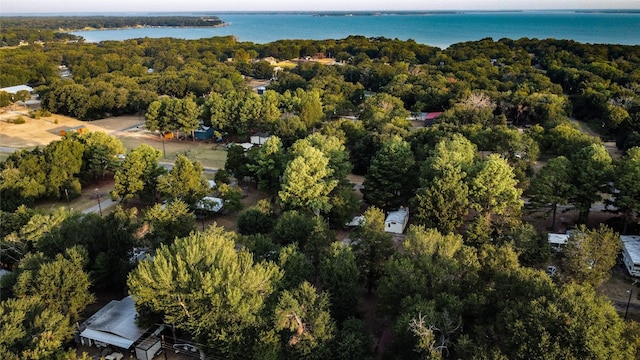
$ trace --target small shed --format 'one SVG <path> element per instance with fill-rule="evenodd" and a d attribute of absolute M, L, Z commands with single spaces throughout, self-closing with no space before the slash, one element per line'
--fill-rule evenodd
<path fill-rule="evenodd" d="M 548 242 L 552 249 L 558 252 L 562 251 L 562 249 L 570 236 L 570 234 L 549 233 L 548 236 Z"/>
<path fill-rule="evenodd" d="M 194 135 L 195 139 L 203 140 L 207 140 L 213 137 L 214 132 L 213 127 L 209 127 L 202 125 L 201 124 L 200 128 L 194 131 Z"/>
<path fill-rule="evenodd" d="M 358 216 L 354 216 L 352 220 L 348 223 L 344 225 L 347 227 L 356 227 L 361 225 L 364 224 L 365 220 L 365 217 L 361 215 L 356 215 Z"/>
<path fill-rule="evenodd" d="M 620 237 L 622 245 L 622 256 L 623 262 L 628 271 L 630 275 L 636 277 L 640 277 L 640 235 L 622 235 Z"/>
<path fill-rule="evenodd" d="M 161 339 L 154 335 L 149 336 L 138 343 L 135 347 L 135 352 L 137 360 L 152 360 L 162 347 Z"/>
<path fill-rule="evenodd" d="M 409 209 L 405 207 L 400 207 L 397 211 L 393 211 L 389 212 L 385 220 L 385 232 L 397 234 L 401 234 L 403 233 L 408 222 L 409 216 Z"/>

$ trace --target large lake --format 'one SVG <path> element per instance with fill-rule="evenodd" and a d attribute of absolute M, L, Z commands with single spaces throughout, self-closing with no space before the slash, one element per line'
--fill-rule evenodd
<path fill-rule="evenodd" d="M 143 28 L 73 32 L 91 42 L 149 37 L 153 38 L 168 37 L 191 39 L 233 35 L 240 41 L 267 43 L 282 39 L 338 39 L 353 35 L 363 35 L 367 37 L 384 37 L 405 40 L 412 39 L 419 43 L 445 48 L 454 43 L 477 40 L 488 37 L 497 40 L 501 38 L 519 39 L 524 37 L 543 39 L 548 38 L 569 39 L 585 43 L 602 43 L 640 45 L 640 12 L 596 12 L 556 11 L 534 11 L 530 12 L 483 12 L 404 14 L 385 13 L 379 14 L 332 14 L 328 16 L 309 13 L 277 13 L 217 14 L 228 26 L 217 28 Z"/>

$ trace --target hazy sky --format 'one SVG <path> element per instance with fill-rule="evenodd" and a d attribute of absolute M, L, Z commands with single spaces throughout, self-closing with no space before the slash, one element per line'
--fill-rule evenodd
<path fill-rule="evenodd" d="M 401 0 L 309 0 L 305 1 L 277 0 L 145 0 L 0 0 L 0 13 L 4 14 L 13 13 L 42 13 L 55 12 L 62 13 L 77 12 L 170 11 L 227 11 L 312 10 L 436 10 L 487 10 L 568 9 L 640 9 L 640 0 L 510 0 L 506 1 L 496 0 Z"/>

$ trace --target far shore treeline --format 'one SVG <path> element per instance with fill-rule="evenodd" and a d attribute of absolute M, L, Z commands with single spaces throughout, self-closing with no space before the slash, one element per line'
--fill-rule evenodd
<path fill-rule="evenodd" d="M 0 266 L 13 271 L 0 281 L 0 359 L 90 359 L 73 348 L 73 333 L 98 307 L 87 305 L 132 294 L 141 328 L 166 323 L 165 344 L 191 344 L 201 350 L 200 358 L 251 359 L 639 359 L 640 351 L 637 299 L 624 311 L 638 291 L 624 267 L 616 265 L 620 250 L 620 234 L 638 234 L 640 207 L 640 46 L 589 44 L 553 39 L 486 39 L 455 44 L 445 49 L 394 39 L 357 36 L 325 40 L 281 40 L 264 44 L 237 41 L 233 36 L 192 40 L 143 38 L 95 43 L 55 38 L 53 30 L 21 29 L 12 33 L 3 27 L 0 52 L 0 85 L 30 85 L 35 91 L 0 92 L 2 110 L 18 109 L 31 95 L 42 107 L 29 113 L 32 124 L 54 112 L 87 121 L 125 114 L 139 114 L 145 130 L 156 135 L 134 148 L 125 148 L 121 138 L 101 132 L 70 131 L 45 146 L 17 151 L 0 163 Z M 199 140 L 209 153 L 224 153 L 225 163 L 208 182 L 191 149 L 177 155 L 169 171 L 161 163 L 165 142 L 196 144 Z M 562 252 L 551 251 L 546 231 L 564 231 L 575 225 Z M 96 184 L 110 184 L 112 207 L 103 214 L 107 194 L 99 194 Z M 97 202 L 99 212 L 73 205 L 78 197 Z M 616 213 L 609 222 L 593 215 L 596 205 Z M 142 246 L 152 254 L 139 262 L 134 249 Z M 18 127 L 28 121 L 19 117 L 2 126 Z M 205 218 L 221 222 L 205 228 Z M 389 228 L 407 224 L 393 236 Z M 611 291 L 609 277 L 621 285 Z M 407 223 L 388 214 L 409 216 Z"/>

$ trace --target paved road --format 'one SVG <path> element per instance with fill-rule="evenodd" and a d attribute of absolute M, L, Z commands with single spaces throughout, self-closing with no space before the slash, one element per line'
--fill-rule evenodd
<path fill-rule="evenodd" d="M 101 196 L 100 199 L 100 204 L 95 203 L 97 204 L 96 205 L 86 209 L 82 211 L 84 214 L 95 213 L 100 213 L 100 209 L 102 209 L 102 212 L 118 203 L 114 201 L 108 196 Z"/>

